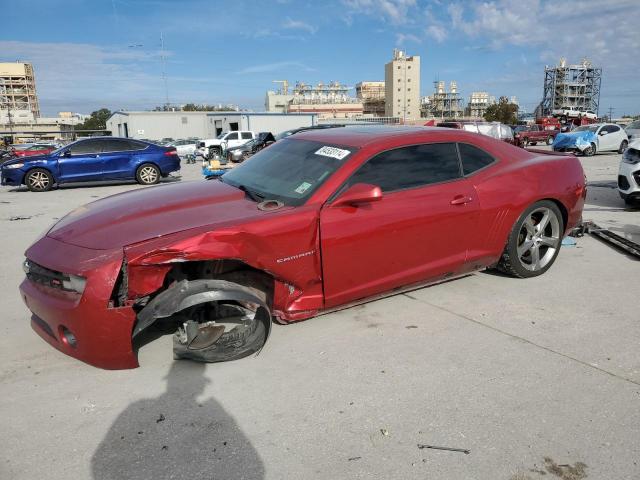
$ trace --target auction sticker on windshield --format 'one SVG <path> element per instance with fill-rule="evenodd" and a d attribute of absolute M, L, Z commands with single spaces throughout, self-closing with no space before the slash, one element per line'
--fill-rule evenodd
<path fill-rule="evenodd" d="M 340 149 L 335 147 L 325 146 L 316 151 L 315 154 L 334 158 L 341 160 L 351 153 L 349 150 Z"/>
<path fill-rule="evenodd" d="M 295 192 L 299 194 L 302 194 L 311 187 L 311 184 L 307 182 L 302 182 L 295 190 Z"/>

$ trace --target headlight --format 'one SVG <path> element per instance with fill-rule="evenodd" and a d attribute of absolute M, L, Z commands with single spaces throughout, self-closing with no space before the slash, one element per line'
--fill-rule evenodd
<path fill-rule="evenodd" d="M 640 151 L 636 149 L 632 148 L 627 148 L 624 153 L 623 156 L 623 160 L 625 163 L 636 164 L 640 163 Z"/>
<path fill-rule="evenodd" d="M 86 282 L 86 278 L 71 274 L 67 274 L 68 279 L 63 279 L 62 283 L 64 288 L 82 294 L 85 288 Z"/>
<path fill-rule="evenodd" d="M 3 168 L 8 169 L 13 169 L 22 168 L 24 165 L 24 163 L 15 163 L 17 164 L 12 164 L 3 166 Z"/>

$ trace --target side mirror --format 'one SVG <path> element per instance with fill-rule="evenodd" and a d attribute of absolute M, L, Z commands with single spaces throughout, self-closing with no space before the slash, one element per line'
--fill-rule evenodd
<path fill-rule="evenodd" d="M 599 134 L 601 136 L 603 136 L 607 134 L 609 132 L 605 131 L 600 131 Z"/>
<path fill-rule="evenodd" d="M 62 157 L 69 157 L 71 156 L 71 152 L 70 150 L 66 150 L 62 153 Z"/>
<path fill-rule="evenodd" d="M 332 205 L 333 207 L 346 206 L 357 206 L 363 204 L 379 201 L 382 199 L 383 195 L 380 187 L 375 185 L 369 184 L 359 183 L 350 187 L 336 198 Z"/>

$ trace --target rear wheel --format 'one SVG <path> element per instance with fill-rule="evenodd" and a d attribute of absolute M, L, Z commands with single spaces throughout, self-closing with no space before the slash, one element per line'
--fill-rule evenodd
<path fill-rule="evenodd" d="M 618 150 L 618 153 L 622 154 L 626 150 L 628 146 L 628 142 L 627 140 L 623 140 Z"/>
<path fill-rule="evenodd" d="M 42 192 L 50 190 L 52 187 L 54 182 L 51 173 L 44 169 L 35 168 L 29 171 L 25 178 L 25 183 L 30 191 L 35 192 Z"/>
<path fill-rule="evenodd" d="M 510 234 L 504 251 L 498 266 L 499 270 L 519 278 L 528 278 L 540 275 L 546 272 L 554 262 L 559 252 L 561 244 L 561 238 L 564 228 L 561 212 L 552 201 L 541 201 L 529 206 L 516 222 Z"/>
<path fill-rule="evenodd" d="M 161 177 L 161 173 L 158 167 L 153 164 L 147 163 L 142 165 L 137 169 L 136 176 L 136 180 L 141 184 L 146 185 L 150 185 L 157 184 Z"/>
<path fill-rule="evenodd" d="M 553 136 L 549 136 L 548 138 L 547 136 L 546 143 L 548 145 L 552 145 L 554 141 L 554 137 Z"/>

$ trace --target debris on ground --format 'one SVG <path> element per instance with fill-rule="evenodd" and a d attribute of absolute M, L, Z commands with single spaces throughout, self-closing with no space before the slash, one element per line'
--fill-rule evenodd
<path fill-rule="evenodd" d="M 14 221 L 27 220 L 33 218 L 30 216 L 13 216 L 9 218 L 9 221 Z"/>
<path fill-rule="evenodd" d="M 361 459 L 363 457 L 358 456 L 356 457 L 354 457 L 348 458 L 348 461 L 353 461 Z"/>
<path fill-rule="evenodd" d="M 161 413 L 157 419 L 156 418 L 156 423 L 159 423 L 165 420 L 165 416 Z"/>
<path fill-rule="evenodd" d="M 418 448 L 421 449 L 430 449 L 441 450 L 459 452 L 466 454 L 470 454 L 470 450 L 457 448 L 438 446 L 429 445 L 421 444 L 417 444 Z"/>
<path fill-rule="evenodd" d="M 384 428 L 380 429 L 381 434 L 384 436 L 389 436 L 390 434 L 388 430 Z"/>
<path fill-rule="evenodd" d="M 568 236 L 563 238 L 561 243 L 563 247 L 569 247 L 576 246 L 577 242 L 576 242 L 575 238 Z"/>
<path fill-rule="evenodd" d="M 409 329 L 416 329 L 419 327 L 415 325 L 409 325 L 404 328 Z"/>

